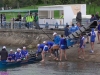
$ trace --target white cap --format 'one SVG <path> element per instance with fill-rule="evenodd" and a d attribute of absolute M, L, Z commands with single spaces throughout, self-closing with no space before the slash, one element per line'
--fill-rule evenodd
<path fill-rule="evenodd" d="M 22 48 L 27 48 L 25 46 Z"/>
<path fill-rule="evenodd" d="M 3 46 L 3 49 L 6 49 L 6 46 Z"/>
<path fill-rule="evenodd" d="M 43 41 L 43 43 L 46 43 L 46 41 Z"/>
<path fill-rule="evenodd" d="M 14 51 L 12 49 L 9 51 Z"/>
<path fill-rule="evenodd" d="M 20 51 L 22 49 L 18 48 L 17 47 L 17 51 Z"/>
<path fill-rule="evenodd" d="M 37 48 L 39 45 L 41 44 L 37 44 Z"/>
<path fill-rule="evenodd" d="M 55 31 L 53 34 L 53 36 L 57 34 Z"/>

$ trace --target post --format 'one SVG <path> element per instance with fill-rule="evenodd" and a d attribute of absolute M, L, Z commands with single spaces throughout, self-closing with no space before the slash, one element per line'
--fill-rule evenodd
<path fill-rule="evenodd" d="M 11 22 L 11 29 L 13 29 L 14 19 L 12 19 Z"/>
<path fill-rule="evenodd" d="M 1 23 L 0 28 L 2 28 L 2 14 L 0 15 L 1 19 Z"/>

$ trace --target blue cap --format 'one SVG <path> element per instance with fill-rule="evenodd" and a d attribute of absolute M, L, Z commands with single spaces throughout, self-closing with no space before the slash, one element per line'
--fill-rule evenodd
<path fill-rule="evenodd" d="M 100 22 L 100 20 L 97 21 Z"/>

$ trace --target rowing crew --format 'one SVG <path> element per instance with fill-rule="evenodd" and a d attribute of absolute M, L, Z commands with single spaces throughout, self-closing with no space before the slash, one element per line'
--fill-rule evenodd
<path fill-rule="evenodd" d="M 62 34 L 61 36 L 57 35 L 56 31 L 53 35 L 54 36 L 54 39 L 53 42 L 52 41 L 45 41 L 42 44 L 39 44 L 37 45 L 38 49 L 36 53 L 36 56 L 40 53 L 42 54 L 42 62 L 44 62 L 45 61 L 45 55 L 47 52 L 50 52 L 51 56 L 49 57 L 54 56 L 54 58 L 55 60 L 58 60 L 58 55 L 60 56 L 60 62 L 62 60 L 62 56 L 64 52 L 64 56 L 66 61 L 67 60 L 67 56 L 66 56 L 67 43 L 66 40 Z M 58 51 L 58 50 L 60 50 Z M 60 51 L 60 52 L 59 52 Z M 60 53 L 60 54 L 59 54 Z"/>
<path fill-rule="evenodd" d="M 26 47 L 23 47 L 23 49 L 17 48 L 17 51 L 15 53 L 11 48 L 9 55 L 6 49 L 6 46 L 3 46 L 2 50 L 0 52 L 1 57 L 1 61 L 5 61 L 9 62 L 20 61 L 26 59 L 27 61 L 28 57 L 28 50 L 27 52 Z"/>

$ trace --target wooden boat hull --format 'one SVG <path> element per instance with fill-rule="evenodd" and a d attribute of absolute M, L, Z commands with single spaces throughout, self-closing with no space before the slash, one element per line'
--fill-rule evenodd
<path fill-rule="evenodd" d="M 0 61 L 0 69 L 13 67 L 17 67 L 22 65 L 25 64 L 31 64 L 37 62 L 38 62 L 42 59 L 41 55 L 38 57 L 33 57 L 35 56 L 31 57 L 29 57 L 31 58 L 27 60 L 23 60 L 18 62 L 6 62 Z"/>

